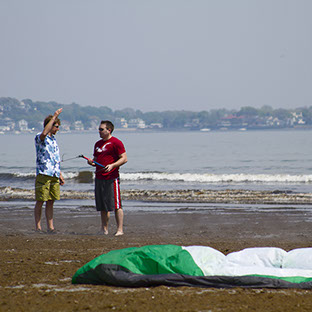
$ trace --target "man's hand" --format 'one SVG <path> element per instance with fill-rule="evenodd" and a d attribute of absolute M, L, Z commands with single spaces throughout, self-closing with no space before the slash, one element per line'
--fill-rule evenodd
<path fill-rule="evenodd" d="M 61 109 L 56 110 L 54 114 L 54 117 L 57 118 L 61 113 L 63 109 L 64 108 L 59 108 Z"/>
<path fill-rule="evenodd" d="M 114 164 L 109 164 L 104 168 L 105 172 L 109 172 L 115 168 Z"/>
<path fill-rule="evenodd" d="M 92 159 L 88 158 L 87 163 L 92 166 L 95 166 L 95 164 Z"/>
<path fill-rule="evenodd" d="M 60 175 L 60 179 L 59 177 L 60 183 L 60 185 L 64 185 L 65 183 L 65 181 L 61 173 Z"/>

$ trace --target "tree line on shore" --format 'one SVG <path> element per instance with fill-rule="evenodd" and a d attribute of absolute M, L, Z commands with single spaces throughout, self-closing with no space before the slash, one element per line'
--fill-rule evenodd
<path fill-rule="evenodd" d="M 139 119 L 143 120 L 146 126 L 154 124 L 161 125 L 161 129 L 177 129 L 186 128 L 194 130 L 204 129 L 237 128 L 280 128 L 312 125 L 312 106 L 292 109 L 274 109 L 269 106 L 264 106 L 260 108 L 256 108 L 249 106 L 242 107 L 238 110 L 220 109 L 214 109 L 207 111 L 196 112 L 183 110 L 159 111 L 144 112 L 130 108 L 127 108 L 115 111 L 106 106 L 97 107 L 91 106 L 82 106 L 76 103 L 68 104 L 62 104 L 54 102 L 44 102 L 38 101 L 34 102 L 28 98 L 21 101 L 14 98 L 0 97 L 0 126 L 9 121 L 17 122 L 21 120 L 26 120 L 30 129 L 41 129 L 43 119 L 57 109 L 63 106 L 62 120 L 66 120 L 70 125 L 80 120 L 85 129 L 89 129 L 101 120 L 106 119 L 111 120 L 117 124 L 121 119 L 128 120 Z"/>

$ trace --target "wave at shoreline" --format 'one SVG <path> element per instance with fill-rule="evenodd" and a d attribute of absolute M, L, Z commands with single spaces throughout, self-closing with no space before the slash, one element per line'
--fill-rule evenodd
<path fill-rule="evenodd" d="M 232 174 L 228 173 L 222 174 L 200 173 L 185 173 L 153 172 L 135 172 L 133 173 L 120 173 L 121 180 L 126 181 L 153 181 L 160 182 L 158 181 L 181 182 L 212 183 L 210 184 L 221 183 L 261 183 L 266 184 L 270 183 L 293 184 L 308 184 L 312 183 L 312 175 L 296 174 L 298 175 L 286 174 L 254 174 L 240 173 Z M 64 171 L 63 175 L 66 180 L 72 180 L 78 183 L 93 183 L 94 177 L 94 172 L 90 171 L 72 171 L 68 172 Z M 0 180 L 6 181 L 11 180 L 35 180 L 35 172 L 28 172 L 26 173 L 0 173 Z"/>
<path fill-rule="evenodd" d="M 136 173 L 121 173 L 121 179 L 131 181 L 142 181 L 146 180 L 151 181 L 160 181 L 183 182 L 211 183 L 279 183 L 312 183 L 312 175 L 301 175 L 279 174 L 247 174 L 243 173 L 233 174 L 212 174 L 204 173 L 198 174 L 190 173 L 186 173 L 144 172 L 140 172 Z"/>
<path fill-rule="evenodd" d="M 122 196 L 123 200 L 169 202 L 209 203 L 258 204 L 312 204 L 312 193 L 299 193 L 279 191 L 269 191 L 235 190 L 175 190 L 138 190 L 134 189 L 132 190 L 122 190 Z M 8 187 L 0 187 L 0 201 L 21 200 L 34 200 L 34 190 Z M 61 191 L 61 199 L 94 199 L 94 195 L 93 191 Z"/>

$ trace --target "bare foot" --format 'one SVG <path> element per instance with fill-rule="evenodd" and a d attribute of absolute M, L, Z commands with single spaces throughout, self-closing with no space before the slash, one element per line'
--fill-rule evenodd
<path fill-rule="evenodd" d="M 116 236 L 120 236 L 124 234 L 123 232 L 119 231 L 117 231 L 115 235 Z"/>
<path fill-rule="evenodd" d="M 56 234 L 57 232 L 54 228 L 52 229 L 48 229 L 47 232 L 49 234 Z"/>
<path fill-rule="evenodd" d="M 101 235 L 108 235 L 108 231 L 106 230 L 101 230 L 96 234 Z"/>

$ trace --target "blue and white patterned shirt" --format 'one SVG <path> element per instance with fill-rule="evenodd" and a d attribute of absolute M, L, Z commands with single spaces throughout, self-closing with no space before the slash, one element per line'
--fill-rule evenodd
<path fill-rule="evenodd" d="M 59 148 L 54 135 L 51 138 L 48 134 L 43 142 L 40 139 L 40 133 L 38 133 L 35 138 L 36 156 L 37 154 L 36 161 L 36 175 L 41 174 L 60 178 L 60 157 Z"/>

